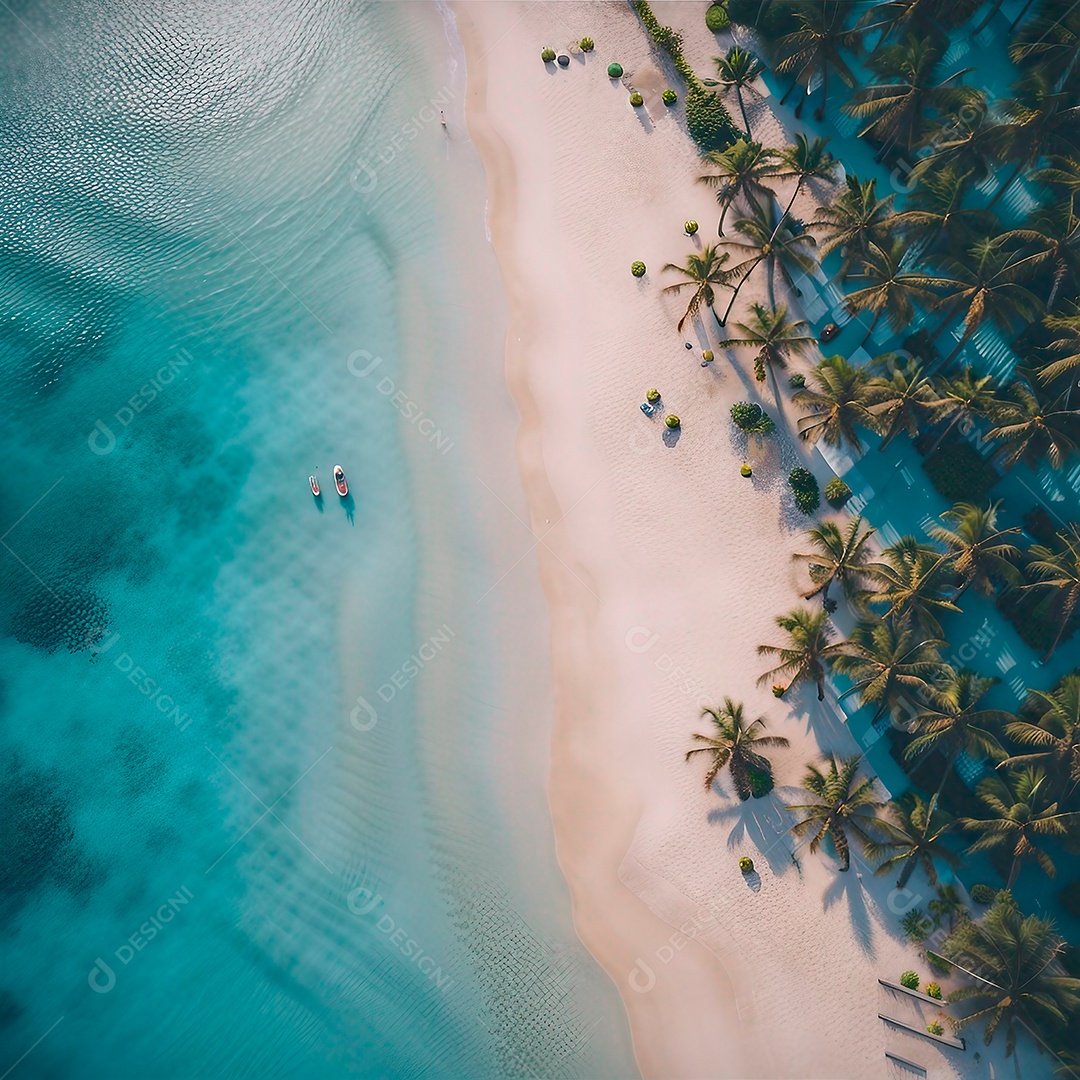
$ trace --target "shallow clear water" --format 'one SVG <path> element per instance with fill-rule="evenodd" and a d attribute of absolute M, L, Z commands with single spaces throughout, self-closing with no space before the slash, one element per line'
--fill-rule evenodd
<path fill-rule="evenodd" d="M 421 726 L 416 680 L 407 671 L 374 725 L 346 682 L 374 689 L 404 667 L 453 652 L 478 698 L 500 652 L 481 619 L 450 625 L 417 590 L 421 548 L 409 454 L 440 454 L 458 432 L 404 425 L 374 378 L 356 377 L 378 355 L 386 377 L 402 381 L 398 321 L 402 267 L 448 326 L 455 314 L 437 282 L 454 276 L 438 232 L 437 181 L 407 147 L 434 119 L 455 71 L 393 4 L 130 2 L 4 8 L 0 145 L 0 409 L 3 413 L 0 688 L 4 782 L 0 1069 L 18 1061 L 16 1076 L 414 1076 L 600 1075 L 602 1065 L 584 1066 L 593 1018 L 579 1014 L 569 982 L 590 980 L 577 945 L 553 946 L 515 911 L 493 866 L 513 840 L 479 816 L 490 795 L 478 784 L 453 836 L 441 831 Z M 350 500 L 334 495 L 329 469 L 339 459 L 351 477 Z M 322 477 L 321 505 L 307 491 L 308 471 Z M 464 750 L 483 753 L 481 728 Z"/>

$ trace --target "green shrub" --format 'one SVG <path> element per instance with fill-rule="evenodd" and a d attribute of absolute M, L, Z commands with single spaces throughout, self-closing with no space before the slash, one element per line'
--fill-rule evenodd
<path fill-rule="evenodd" d="M 940 1036 L 944 1034 L 944 1028 L 941 1022 L 935 1020 L 927 1025 L 927 1032 L 933 1035 Z"/>
<path fill-rule="evenodd" d="M 900 975 L 900 984 L 907 989 L 918 990 L 920 982 L 920 977 L 917 972 L 911 970 L 907 970 Z"/>
<path fill-rule="evenodd" d="M 630 102 L 632 106 L 639 107 L 643 105 L 644 101 L 643 97 L 640 93 L 635 91 L 630 96 Z"/>
<path fill-rule="evenodd" d="M 689 132 L 702 153 L 726 149 L 739 137 L 730 116 L 717 94 L 693 82 L 689 87 L 686 100 L 686 119 Z"/>
<path fill-rule="evenodd" d="M 924 941 L 929 935 L 933 929 L 933 922 L 919 909 L 912 909 L 901 919 L 901 926 L 911 940 L 919 942 Z"/>
<path fill-rule="evenodd" d="M 974 883 L 970 890 L 970 895 L 973 902 L 984 905 L 992 903 L 996 895 L 996 891 L 990 886 L 983 883 Z"/>
<path fill-rule="evenodd" d="M 653 40 L 675 60 L 681 59 L 682 39 L 681 34 L 669 26 L 658 26 L 652 32 Z"/>
<path fill-rule="evenodd" d="M 743 463 L 740 468 L 740 473 L 744 478 L 748 478 L 752 476 L 752 470 L 751 466 L 747 463 Z"/>
<path fill-rule="evenodd" d="M 964 439 L 957 437 L 945 442 L 923 462 L 923 467 L 935 488 L 951 503 L 963 501 L 978 505 L 986 504 L 988 492 L 1001 479 L 993 466 L 985 459 Z"/>
<path fill-rule="evenodd" d="M 748 766 L 746 775 L 749 783 L 752 798 L 761 798 L 767 795 L 773 790 L 774 784 L 773 777 L 770 769 L 766 763 L 761 769 Z"/>
<path fill-rule="evenodd" d="M 665 104 L 670 106 L 675 104 L 678 99 L 677 92 L 670 88 L 666 88 L 662 94 L 662 99 Z"/>
<path fill-rule="evenodd" d="M 665 417 L 665 424 L 670 429 L 680 428 L 681 424 L 679 417 L 673 414 L 670 414 Z"/>
<path fill-rule="evenodd" d="M 751 873 L 754 869 L 754 863 L 752 858 L 744 856 L 740 858 L 739 863 L 740 870 L 744 873 Z"/>
<path fill-rule="evenodd" d="M 787 689 L 788 688 L 780 684 L 774 684 L 771 689 L 774 697 L 778 698 L 782 698 Z"/>
<path fill-rule="evenodd" d="M 699 229 L 699 225 L 697 221 L 691 219 L 684 222 L 684 230 L 687 235 L 691 236 L 697 233 Z"/>
<path fill-rule="evenodd" d="M 554 50 L 549 47 L 545 47 L 542 52 L 542 60 L 546 63 L 553 62 L 556 58 L 556 54 Z"/>
<path fill-rule="evenodd" d="M 789 484 L 793 492 L 796 505 L 803 514 L 812 514 L 820 506 L 820 494 L 817 480 L 811 472 L 800 466 L 793 469 L 789 477 Z"/>
<path fill-rule="evenodd" d="M 737 402 L 731 408 L 730 414 L 732 420 L 739 429 L 748 433 L 764 434 L 774 430 L 774 423 L 757 403 Z"/>
<path fill-rule="evenodd" d="M 924 989 L 926 995 L 940 1001 L 943 997 L 942 989 L 939 983 L 931 981 L 927 983 Z"/>
<path fill-rule="evenodd" d="M 609 77 L 616 79 L 621 78 L 623 74 L 623 68 L 619 63 L 614 62 L 609 65 L 607 70 Z"/>
<path fill-rule="evenodd" d="M 804 373 L 794 373 L 789 376 L 788 381 L 789 386 L 794 389 L 804 388 L 806 380 Z"/>
<path fill-rule="evenodd" d="M 646 398 L 649 403 L 654 404 L 660 401 L 661 397 L 660 393 L 656 388 L 651 388 L 647 391 Z"/>
<path fill-rule="evenodd" d="M 579 48 L 584 52 L 591 52 L 595 47 L 595 41 L 590 37 L 585 36 L 579 42 Z"/>
<path fill-rule="evenodd" d="M 826 501 L 835 508 L 841 507 L 851 496 L 852 492 L 848 485 L 838 477 L 833 477 L 825 484 L 824 493 Z"/>
<path fill-rule="evenodd" d="M 730 25 L 730 19 L 726 10 L 721 4 L 713 4 L 707 9 L 705 21 L 709 30 L 715 32 L 727 29 Z"/>
<path fill-rule="evenodd" d="M 640 261 L 634 261 L 631 266 L 631 271 L 634 277 L 642 277 L 646 272 L 646 266 L 644 262 Z"/>

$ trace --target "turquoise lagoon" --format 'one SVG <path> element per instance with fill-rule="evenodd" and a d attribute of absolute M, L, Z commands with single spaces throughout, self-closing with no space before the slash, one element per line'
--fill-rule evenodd
<path fill-rule="evenodd" d="M 517 839 L 494 816 L 494 765 L 484 757 L 496 712 L 462 715 L 455 696 L 436 725 L 421 703 L 430 673 L 482 700 L 507 648 L 474 600 L 495 578 L 474 528 L 480 491 L 460 488 L 466 433 L 452 393 L 407 364 L 398 315 L 408 303 L 439 329 L 441 367 L 463 364 L 470 300 L 453 269 L 440 108 L 460 126 L 465 74 L 433 6 L 418 14 L 385 3 L 139 3 L 4 6 L 0 151 L 0 408 L 3 412 L 0 689 L 4 784 L 0 1067 L 16 1077 L 602 1076 L 634 1074 L 621 1006 L 572 934 L 566 890 L 553 875 L 526 911 L 509 867 Z M 461 559 L 433 595 L 425 521 L 434 504 L 447 514 Z M 353 491 L 340 501 L 329 479 L 335 460 L 345 465 Z M 467 604 L 442 604 L 456 578 L 473 589 Z M 470 207 L 482 241 L 482 176 Z M 308 492 L 307 473 L 322 477 L 321 505 Z"/>

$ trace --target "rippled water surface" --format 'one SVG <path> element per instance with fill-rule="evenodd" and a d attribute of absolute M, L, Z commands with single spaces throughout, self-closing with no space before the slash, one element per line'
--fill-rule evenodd
<path fill-rule="evenodd" d="M 427 263 L 413 287 L 439 281 L 444 250 L 423 254 L 438 226 L 430 172 L 393 146 L 451 79 L 445 57 L 426 65 L 434 46 L 390 4 L 153 1 L 15 4 L 0 10 L 0 206 L 0 411 L 3 415 L 0 689 L 3 729 L 0 1070 L 24 1056 L 13 1076 L 164 1077 L 576 1075 L 589 1027 L 566 1002 L 567 960 L 514 913 L 484 860 L 479 826 L 444 835 L 420 788 L 408 684 L 397 694 L 399 725 L 372 724 L 344 687 L 342 672 L 359 666 L 372 686 L 429 640 L 428 655 L 462 651 L 465 627 L 416 619 L 418 539 L 402 425 L 373 380 L 355 375 L 376 354 L 398 379 L 399 261 Z M 339 502 L 328 477 L 334 460 L 347 464 L 353 495 Z M 355 655 L 341 655 L 350 617 L 363 628 Z M 306 490 L 309 470 L 323 478 L 322 506 Z"/>

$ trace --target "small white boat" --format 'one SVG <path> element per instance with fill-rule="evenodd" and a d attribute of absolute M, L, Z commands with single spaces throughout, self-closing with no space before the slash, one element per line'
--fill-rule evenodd
<path fill-rule="evenodd" d="M 313 474 L 309 476 L 309 482 L 313 496 L 317 497 L 321 497 L 321 490 L 316 477 Z"/>
<path fill-rule="evenodd" d="M 340 465 L 334 465 L 333 472 L 336 488 L 339 496 L 344 497 L 348 495 L 348 487 L 344 471 Z"/>

